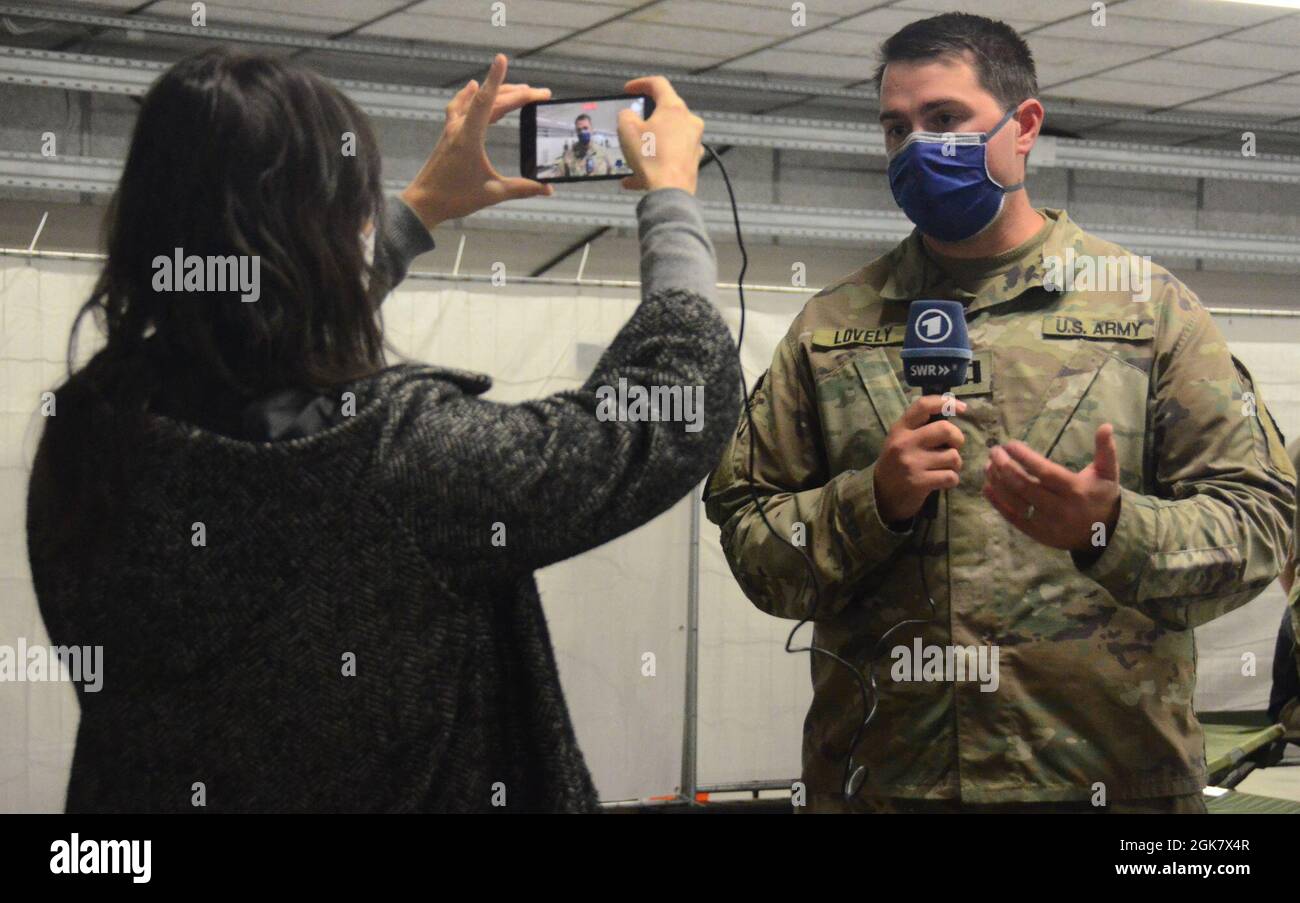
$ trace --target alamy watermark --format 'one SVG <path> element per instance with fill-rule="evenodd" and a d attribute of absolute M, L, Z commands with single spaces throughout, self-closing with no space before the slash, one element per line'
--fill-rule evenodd
<path fill-rule="evenodd" d="M 1151 298 L 1151 260 L 1150 256 L 1076 254 L 1073 248 L 1067 247 L 1063 256 L 1045 255 L 1043 259 L 1044 272 L 1043 289 L 1056 292 L 1092 291 L 1129 292 L 1134 301 L 1146 302 Z"/>
<path fill-rule="evenodd" d="M 981 692 L 995 692 L 999 684 L 999 646 L 946 646 L 924 645 L 918 636 L 910 647 L 899 644 L 891 650 L 890 656 L 894 661 L 890 671 L 891 678 L 897 682 L 952 682 L 979 681 Z"/>
<path fill-rule="evenodd" d="M 28 645 L 26 638 L 19 637 L 15 646 L 0 645 L 0 682 L 43 682 L 69 680 L 82 685 L 85 692 L 99 692 L 102 687 L 103 646 L 60 646 Z"/>
<path fill-rule="evenodd" d="M 79 833 L 71 833 L 69 840 L 55 840 L 50 847 L 51 857 L 50 868 L 51 874 L 79 875 L 99 874 L 104 875 L 131 875 L 133 883 L 142 884 L 151 881 L 151 840 L 101 840 L 81 839 Z"/>
<path fill-rule="evenodd" d="M 256 255 L 186 255 L 181 247 L 176 247 L 172 256 L 158 255 L 151 261 L 154 272 L 152 286 L 155 291 L 161 293 L 188 292 L 205 293 L 238 293 L 242 302 L 256 302 L 260 297 L 260 257 Z"/>
<path fill-rule="evenodd" d="M 604 385 L 596 389 L 597 405 L 596 414 L 598 421 L 671 422 L 683 422 L 686 432 L 698 432 L 703 429 L 704 407 L 704 386 L 651 386 L 629 385 L 625 378 L 619 378 L 617 387 Z"/>

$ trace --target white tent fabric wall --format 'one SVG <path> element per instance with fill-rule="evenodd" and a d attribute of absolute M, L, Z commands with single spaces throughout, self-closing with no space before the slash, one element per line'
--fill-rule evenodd
<path fill-rule="evenodd" d="M 679 786 L 683 730 L 690 498 L 630 535 L 538 574 L 541 592 L 579 739 L 604 800 L 633 799 L 673 793 Z M 384 306 L 386 333 L 396 350 L 414 359 L 491 373 L 495 378 L 492 400 L 515 401 L 577 386 L 637 303 L 635 291 L 510 283 L 502 287 L 411 279 Z M 801 725 L 811 695 L 807 654 L 788 655 L 782 648 L 792 623 L 758 612 L 739 591 L 718 545 L 718 530 L 701 516 L 700 553 L 699 697 L 697 779 L 701 786 L 790 779 L 798 774 Z M 41 394 L 64 376 L 67 335 L 75 312 L 88 295 L 99 266 L 82 262 L 0 259 L 0 645 L 48 643 L 30 584 L 25 545 L 24 510 L 27 476 L 42 418 L 36 414 Z M 61 810 L 78 717 L 76 699 L 69 682 L 0 684 L 0 812 Z M 1262 708 L 1267 697 L 1273 642 L 1283 606 L 1277 586 L 1254 603 L 1198 631 L 1201 664 L 1197 706 L 1204 710 Z M 1219 319 L 1221 327 L 1256 378 L 1263 396 L 1289 438 L 1300 433 L 1300 378 L 1295 371 L 1296 320 Z M 749 292 L 743 357 L 747 384 L 752 385 L 807 296 Z M 735 333 L 740 319 L 733 293 L 724 293 L 727 317 Z M 1242 676 L 1242 652 L 1256 654 L 1256 677 Z M 654 654 L 654 677 L 645 676 L 646 652 Z"/>
<path fill-rule="evenodd" d="M 26 549 L 25 502 L 30 465 L 44 421 L 39 414 L 40 395 L 66 376 L 69 329 L 77 310 L 88 296 L 99 267 L 83 263 L 38 261 L 28 264 L 18 259 L 0 257 L 0 422 L 3 426 L 0 444 L 0 645 L 16 647 L 21 637 L 29 647 L 50 644 L 32 589 Z M 49 682 L 0 682 L 0 812 L 62 811 L 79 713 L 73 685 L 66 681 Z"/>
<path fill-rule="evenodd" d="M 1279 582 L 1274 582 L 1272 586 L 1249 604 L 1198 629 L 1198 683 L 1195 700 L 1197 711 L 1232 711 L 1265 709 L 1268 700 L 1274 647 L 1286 601 Z M 1216 322 L 1227 338 L 1234 353 L 1250 371 L 1259 393 L 1290 445 L 1300 434 L 1300 320 L 1290 318 L 1217 316 Z"/>
<path fill-rule="evenodd" d="M 740 783 L 783 781 L 799 776 L 803 719 L 812 697 L 808 655 L 784 652 L 785 639 L 796 622 L 767 615 L 753 606 L 737 585 L 719 543 L 719 529 L 705 518 L 701 507 L 699 670 L 699 735 L 696 778 L 702 787 Z M 746 385 L 752 388 L 770 363 L 775 348 L 806 301 L 805 295 L 747 292 L 745 329 L 741 359 Z M 739 309 L 734 292 L 726 293 L 726 316 L 735 337 L 739 327 Z M 802 628 L 795 645 L 806 645 L 812 627 Z"/>

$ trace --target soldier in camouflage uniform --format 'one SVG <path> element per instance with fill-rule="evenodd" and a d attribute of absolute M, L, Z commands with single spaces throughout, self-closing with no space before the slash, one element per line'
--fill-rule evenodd
<path fill-rule="evenodd" d="M 592 139 L 591 120 L 587 115 L 580 115 L 575 121 L 576 141 L 564 153 L 559 162 L 562 176 L 581 176 L 610 175 L 616 172 L 615 159 L 607 149 L 596 144 Z"/>
<path fill-rule="evenodd" d="M 1205 753 L 1192 703 L 1197 669 L 1193 628 L 1249 601 L 1276 578 L 1288 548 L 1296 475 L 1258 391 L 1196 296 L 1165 270 L 1154 265 L 1144 292 L 1060 279 L 1061 260 L 1133 260 L 1126 250 L 1084 232 L 1060 209 L 1033 209 L 1023 194 L 1008 195 L 975 237 L 937 243 L 919 227 L 893 251 L 817 293 L 796 317 L 751 396 L 752 424 L 745 415 L 707 486 L 706 505 L 738 583 L 755 606 L 777 617 L 814 620 L 814 643 L 862 670 L 875 657 L 879 708 L 853 748 L 865 711 L 855 676 L 826 655 L 811 656 L 814 699 L 804 725 L 803 776 L 810 811 L 1204 811 Z M 1006 59 L 1029 73 L 1021 99 L 1036 93 L 1032 59 L 1014 30 L 981 17 L 950 14 L 910 25 L 883 47 L 882 109 L 911 105 L 946 132 L 952 119 L 971 123 L 974 90 L 987 132 L 974 146 L 989 177 L 1021 166 L 1041 122 L 1041 104 L 996 96 L 982 61 Z M 925 424 L 938 407 L 902 383 L 900 354 L 911 300 L 954 299 L 964 303 L 974 358 L 943 423 Z M 893 650 L 997 650 L 997 682 L 908 678 Z M 924 532 L 916 513 L 929 486 L 945 488 L 936 518 Z M 878 470 L 924 453 L 930 468 L 880 482 Z M 994 144 L 992 122 L 1009 106 L 1021 131 Z M 845 782 L 849 756 L 866 774 L 860 790 Z M 908 618 L 920 621 L 888 636 L 889 657 L 876 648 L 887 631 Z M 886 120 L 887 149 L 904 140 Z M 1021 236 L 999 242 L 1013 216 Z M 903 208 L 915 222 L 932 211 Z M 960 211 L 933 226 L 947 230 Z M 900 508 L 903 481 L 912 495 Z"/>

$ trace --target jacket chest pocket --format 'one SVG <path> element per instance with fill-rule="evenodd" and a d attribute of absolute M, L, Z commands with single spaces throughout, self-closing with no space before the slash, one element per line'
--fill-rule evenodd
<path fill-rule="evenodd" d="M 908 402 L 889 357 L 882 348 L 871 347 L 857 351 L 818 382 L 816 388 L 818 410 L 827 460 L 831 473 L 868 467 L 880 456 L 890 426 L 901 416 Z"/>
<path fill-rule="evenodd" d="M 1141 369 L 1120 359 L 1096 344 L 1083 342 L 1050 382 L 1038 413 L 1025 430 L 1023 441 L 1033 449 L 1072 471 L 1080 471 L 1092 463 L 1095 452 L 1095 432 L 1103 423 L 1112 423 L 1119 458 L 1121 486 L 1137 491 L 1142 491 L 1146 442 L 1146 419 L 1149 375 Z"/>

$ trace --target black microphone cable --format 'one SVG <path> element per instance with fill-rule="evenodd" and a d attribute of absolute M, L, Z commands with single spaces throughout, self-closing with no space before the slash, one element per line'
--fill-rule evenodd
<path fill-rule="evenodd" d="M 924 550 L 933 520 L 927 517 L 917 547 L 921 583 L 930 611 L 928 618 L 901 620 L 889 628 L 871 647 L 873 652 L 864 669 L 869 677 L 865 679 L 861 670 L 837 654 L 816 645 L 811 639 L 806 647 L 793 647 L 794 636 L 802 627 L 814 621 L 821 602 L 821 592 L 815 566 L 808 554 L 780 533 L 768 519 L 754 484 L 755 435 L 752 414 L 752 398 L 745 382 L 741 352 L 745 330 L 746 308 L 744 293 L 744 279 L 748 265 L 734 189 L 720 156 L 709 144 L 703 144 L 722 176 L 730 201 L 737 241 L 742 263 L 737 281 L 740 311 L 737 345 L 737 356 L 741 366 L 741 388 L 749 434 L 747 483 L 752 501 L 763 523 L 773 536 L 796 552 L 804 563 L 813 591 L 813 601 L 804 617 L 798 621 L 787 636 L 784 651 L 794 654 L 803 652 L 824 656 L 849 670 L 859 687 L 864 717 L 855 730 L 846 756 L 842 792 L 845 801 L 851 801 L 866 780 L 866 766 L 854 766 L 856 751 L 876 713 L 879 703 L 879 693 L 874 670 L 879 658 L 879 649 L 894 632 L 906 626 L 929 623 L 936 616 L 936 607 L 929 589 L 924 564 Z M 762 383 L 765 373 L 756 384 L 755 391 Z"/>

